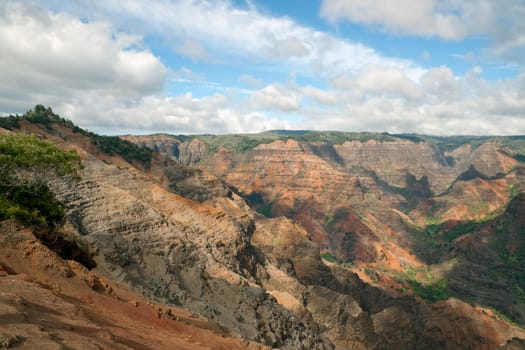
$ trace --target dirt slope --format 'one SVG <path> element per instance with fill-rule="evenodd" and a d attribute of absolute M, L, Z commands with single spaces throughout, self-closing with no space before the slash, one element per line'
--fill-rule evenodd
<path fill-rule="evenodd" d="M 154 303 L 108 279 L 100 278 L 96 272 L 90 271 L 75 261 L 65 261 L 35 238 L 31 230 L 22 228 L 10 222 L 3 222 L 0 227 L 0 338 L 2 347 L 21 349 L 248 349 L 263 349 L 262 345 L 256 345 L 232 336 L 217 325 L 184 310 Z"/>

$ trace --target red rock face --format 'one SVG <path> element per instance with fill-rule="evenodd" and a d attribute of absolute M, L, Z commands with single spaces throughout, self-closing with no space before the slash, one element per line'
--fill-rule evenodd
<path fill-rule="evenodd" d="M 384 143 L 387 148 L 405 152 L 396 166 L 384 156 L 382 160 L 368 161 L 380 143 L 365 142 L 367 151 L 352 151 L 358 162 L 342 156 L 333 145 L 289 140 L 263 144 L 244 154 L 219 146 L 212 153 L 196 140 L 188 142 L 161 137 L 152 146 L 172 153 L 154 156 L 149 169 L 134 166 L 121 158 L 102 154 L 94 145 L 58 125 L 54 134 L 37 127 L 33 129 L 67 148 L 77 148 L 85 162 L 82 177 L 75 188 L 57 183 L 55 191 L 65 204 L 71 232 L 89 242 L 94 251 L 99 270 L 109 279 L 124 281 L 144 295 L 138 295 L 98 275 L 84 271 L 75 262 L 65 262 L 27 234 L 15 236 L 0 226 L 0 285 L 2 294 L 1 307 L 12 308 L 18 302 L 11 295 L 9 275 L 26 271 L 45 285 L 51 278 L 61 282 L 45 292 L 38 285 L 16 284 L 24 293 L 25 300 L 41 299 L 43 308 L 15 307 L 13 335 L 25 326 L 27 333 L 19 333 L 28 343 L 51 340 L 65 346 L 111 348 L 123 343 L 126 347 L 185 348 L 239 348 L 239 343 L 225 332 L 277 348 L 332 349 L 334 344 L 340 348 L 373 349 L 454 349 L 458 348 L 495 349 L 504 345 L 519 346 L 525 338 L 522 328 L 512 326 L 489 309 L 474 307 L 453 298 L 432 304 L 410 294 L 405 276 L 420 281 L 447 278 L 450 290 L 469 296 L 472 302 L 486 305 L 487 297 L 497 301 L 495 307 L 506 306 L 505 299 L 514 298 L 508 314 L 518 319 L 523 308 L 516 297 L 520 287 L 522 236 L 524 197 L 516 196 L 498 217 L 478 222 L 464 234 L 457 234 L 464 223 L 455 219 L 490 211 L 489 206 L 447 217 L 452 206 L 481 203 L 496 194 L 502 202 L 514 191 L 505 186 L 524 179 L 520 166 L 489 174 L 470 166 L 473 152 L 458 151 L 456 161 L 440 162 L 438 149 L 418 144 L 414 152 L 406 141 Z M 205 171 L 182 165 L 183 158 L 217 174 L 234 185 L 263 213 L 290 218 L 265 218 L 251 210 L 235 190 Z M 47 312 L 49 305 L 60 304 L 60 326 L 43 335 L 34 333 L 35 323 L 57 317 L 57 313 Z M 432 170 L 458 174 L 439 196 L 435 195 Z M 406 172 L 399 163 L 417 161 L 417 154 L 433 151 L 437 164 L 406 164 Z M 505 292 L 505 284 L 511 280 L 498 267 L 511 265 L 515 294 Z M 144 296 L 182 305 L 188 312 L 157 303 L 153 308 Z M 327 251 L 354 265 L 332 264 L 320 257 Z M 96 339 L 73 329 L 89 321 Z M 503 169 L 512 162 L 504 152 L 495 166 Z M 77 310 L 79 296 L 90 305 Z M 262 346 L 242 341 L 241 348 Z M 184 328 L 173 316 L 195 327 Z M 434 296 L 438 287 L 420 293 Z M 18 322 L 29 315 L 33 322 Z"/>
<path fill-rule="evenodd" d="M 438 146 L 423 142 L 417 143 L 405 140 L 391 142 L 367 141 L 348 141 L 338 145 L 316 142 L 302 142 L 290 139 L 259 145 L 250 151 L 239 153 L 222 147 L 204 157 L 197 166 L 220 177 L 240 190 L 265 215 L 289 217 L 302 225 L 311 239 L 320 246 L 322 252 L 330 252 L 342 262 L 351 262 L 354 270 L 365 280 L 381 285 L 395 293 L 404 287 L 395 281 L 399 273 L 406 277 L 412 271 L 428 270 L 427 276 L 447 276 L 442 264 L 448 259 L 462 259 L 463 252 L 453 256 L 445 253 L 456 244 L 453 239 L 466 233 L 477 234 L 477 223 L 501 215 L 512 196 L 525 183 L 524 166 L 511 156 L 513 151 L 494 141 L 485 142 L 478 147 L 463 145 L 449 151 L 441 151 Z M 476 289 L 477 280 L 457 289 L 464 293 Z M 487 297 L 481 303 L 501 307 L 501 302 L 491 304 Z M 462 233 L 464 224 L 470 222 L 473 228 Z M 367 267 L 376 270 L 373 276 L 364 272 Z M 425 280 L 425 273 L 416 273 L 414 277 Z M 512 273 L 506 271 L 504 279 L 508 281 Z M 451 271 L 451 281 L 457 280 Z M 461 275 L 462 267 L 455 269 Z"/>
<path fill-rule="evenodd" d="M 495 142 L 487 142 L 474 150 L 468 145 L 459 147 L 449 152 L 441 152 L 437 147 L 424 142 L 416 143 L 410 141 L 382 142 L 371 140 L 366 142 L 350 141 L 339 145 L 299 142 L 291 139 L 260 145 L 250 152 L 239 154 L 220 146 L 215 153 L 204 155 L 202 144 L 194 140 L 189 143 L 176 143 L 180 161 L 187 163 L 191 159 L 200 167 L 222 178 L 247 194 L 260 194 L 264 202 L 271 203 L 272 215 L 283 215 L 296 219 L 306 227 L 313 239 L 323 247 L 337 251 L 344 257 L 346 253 L 339 247 L 340 236 L 346 234 L 344 224 L 334 225 L 342 212 L 352 213 L 359 220 L 364 217 L 376 218 L 383 223 L 381 230 L 375 234 L 381 236 L 385 232 L 393 232 L 403 246 L 399 212 L 406 212 L 409 220 L 424 227 L 430 217 L 443 221 L 480 219 L 505 205 L 509 200 L 508 189 L 512 184 L 521 183 L 512 169 L 518 165 L 517 161 L 509 155 L 509 150 Z M 155 136 L 146 143 L 158 149 L 166 149 L 165 139 Z M 371 237 L 367 230 L 358 228 L 361 237 Z M 139 142 L 145 143 L 144 139 L 138 138 Z"/>
<path fill-rule="evenodd" d="M 409 173 L 413 175 L 418 179 L 424 176 L 428 177 L 433 191 L 438 192 L 454 179 L 454 174 L 451 170 L 445 166 L 446 162 L 445 158 L 434 148 L 426 143 L 414 143 L 409 141 L 389 142 L 379 142 L 371 140 L 363 143 L 356 141 L 346 142 L 341 145 L 335 145 L 334 147 L 344 163 L 346 169 L 350 170 L 362 168 L 375 172 L 380 179 L 393 186 L 402 187 L 406 187 L 406 174 Z"/>

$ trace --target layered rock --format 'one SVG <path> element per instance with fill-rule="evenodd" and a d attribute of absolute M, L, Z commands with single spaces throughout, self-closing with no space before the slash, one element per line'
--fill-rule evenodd
<path fill-rule="evenodd" d="M 488 286 L 486 297 L 474 299 L 486 305 L 497 306 L 503 313 L 504 300 L 520 304 L 518 296 L 509 292 L 501 293 L 502 284 L 486 281 L 487 273 L 460 277 L 459 270 L 469 275 L 466 255 L 488 256 L 501 255 L 496 248 L 475 244 L 468 249 L 461 249 L 461 240 L 455 240 L 460 236 L 469 241 L 468 236 L 478 224 L 502 214 L 510 200 L 525 183 L 524 166 L 514 156 L 515 151 L 497 141 L 479 138 L 468 144 L 461 144 L 461 139 L 423 141 L 416 142 L 403 139 L 384 141 L 347 141 L 339 144 L 300 141 L 290 138 L 261 144 L 245 152 L 238 152 L 222 147 L 207 150 L 196 165 L 218 176 L 239 189 L 256 209 L 268 216 L 285 216 L 301 224 L 311 239 L 321 247 L 322 251 L 332 253 L 339 262 L 349 262 L 362 279 L 389 289 L 395 295 L 411 286 L 398 281 L 401 275 L 404 279 L 412 278 L 412 271 L 427 270 L 433 277 L 425 283 L 431 283 L 437 278 L 451 279 L 450 290 L 453 294 L 467 299 L 477 293 L 479 283 Z M 502 260 L 505 281 L 515 272 Z M 476 235 L 475 240 L 482 242 L 495 233 L 493 229 L 487 229 L 485 236 Z M 501 260 L 495 258 L 488 261 L 486 269 L 494 271 L 496 262 Z M 500 294 L 501 302 L 491 303 L 487 295 Z M 448 266 L 454 258 L 459 260 L 453 272 Z M 418 279 L 425 280 L 424 274 L 415 274 Z"/>
<path fill-rule="evenodd" d="M 436 148 L 424 142 L 416 143 L 406 140 L 395 142 L 380 142 L 372 140 L 365 142 L 352 141 L 333 146 L 349 172 L 360 171 L 364 169 L 372 171 L 391 186 L 402 187 L 407 187 L 406 175 L 411 174 L 418 179 L 426 176 L 429 180 L 432 190 L 439 193 L 455 178 L 454 173 L 448 168 L 446 158 Z"/>
<path fill-rule="evenodd" d="M 262 283 L 269 293 L 276 296 L 280 303 L 298 315 L 308 315 L 315 320 L 338 347 L 344 349 L 391 349 L 395 348 L 414 349 L 494 349 L 525 335 L 523 330 L 513 327 L 498 319 L 494 313 L 486 309 L 477 309 L 461 301 L 453 299 L 432 305 L 417 302 L 411 298 L 393 298 L 383 291 L 364 283 L 353 273 L 336 265 L 326 266 L 319 257 L 318 248 L 309 240 L 305 231 L 285 218 L 260 220 L 252 239 L 252 243 L 266 254 L 268 275 L 262 279 Z M 298 285 L 294 278 L 302 283 Z"/>
<path fill-rule="evenodd" d="M 127 282 L 150 298 L 186 307 L 247 338 L 273 346 L 285 348 L 330 348 L 330 343 L 319 337 L 309 324 L 299 320 L 291 321 L 290 312 L 283 308 L 257 284 L 256 273 L 262 268 L 249 240 L 253 224 L 242 217 L 232 218 L 222 210 L 193 202 L 167 192 L 131 167 L 125 168 L 94 161 L 85 161 L 82 180 L 75 189 L 59 188 L 57 192 L 66 205 L 72 226 L 77 227 L 84 237 L 96 251 L 96 260 L 112 278 Z"/>
<path fill-rule="evenodd" d="M 93 271 L 89 270 L 76 261 L 68 260 L 49 250 L 49 242 L 38 240 L 39 232 L 22 227 L 12 222 L 0 222 L 0 347 L 22 349 L 61 349 L 65 348 L 86 349 L 148 349 L 152 348 L 173 349 L 266 349 L 260 344 L 239 339 L 216 324 L 180 308 L 154 303 Z M 59 234 L 72 239 L 82 240 L 72 235 L 67 226 Z"/>
<path fill-rule="evenodd" d="M 340 348 L 377 349 L 477 348 L 490 349 L 518 344 L 525 337 L 522 330 L 511 326 L 496 315 L 484 316 L 485 309 L 476 309 L 454 299 L 431 305 L 408 296 L 396 297 L 391 293 L 364 283 L 357 275 L 340 266 L 328 264 L 321 259 L 317 240 L 329 248 L 345 243 L 355 262 L 365 261 L 371 266 L 395 265 L 397 269 L 424 264 L 413 252 L 410 239 L 399 228 L 406 230 L 415 225 L 410 216 L 410 204 L 391 179 L 378 174 L 370 166 L 352 174 L 343 158 L 327 146 L 290 141 L 258 146 L 249 153 L 238 155 L 224 147 L 200 162 L 207 167 L 217 167 L 225 179 L 246 193 L 258 193 L 273 214 L 284 214 L 305 224 L 301 225 L 284 218 L 264 218 L 253 212 L 235 190 L 204 172 L 197 172 L 160 157 L 154 160 L 150 170 L 135 168 L 121 159 L 104 157 L 100 162 L 98 152 L 83 147 L 79 139 L 76 145 L 85 161 L 81 180 L 74 189 L 62 183 L 55 183 L 56 192 L 66 205 L 69 224 L 88 242 L 95 253 L 99 273 L 127 284 L 149 298 L 186 308 L 245 338 L 275 347 L 294 349 L 332 349 L 334 344 Z M 421 178 L 408 172 L 403 176 L 407 184 L 419 184 L 417 204 L 429 205 L 426 191 L 431 185 Z M 469 323 L 468 332 L 456 332 L 465 323 Z M 199 191 L 199 181 L 211 191 Z M 65 144 L 62 136 L 47 135 Z M 192 199 L 185 198 L 168 191 L 170 189 Z M 455 183 L 472 181 L 464 178 Z M 170 178 L 170 170 L 177 175 Z"/>

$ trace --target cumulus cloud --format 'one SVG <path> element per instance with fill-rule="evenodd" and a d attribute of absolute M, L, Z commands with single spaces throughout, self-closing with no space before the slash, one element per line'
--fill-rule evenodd
<path fill-rule="evenodd" d="M 421 77 L 421 85 L 425 92 L 442 100 L 450 101 L 460 97 L 459 94 L 459 81 L 454 76 L 450 68 L 443 66 L 431 69 Z"/>
<path fill-rule="evenodd" d="M 317 128 L 343 130 L 365 130 L 378 132 L 387 131 L 395 133 L 406 132 L 441 135 L 476 134 L 521 134 L 525 129 L 525 102 L 523 90 L 525 83 L 524 76 L 492 83 L 482 79 L 479 75 L 481 71 L 480 67 L 475 66 L 463 76 L 454 76 L 449 67 L 438 67 L 431 69 L 414 82 L 405 78 L 398 72 L 381 69 L 365 70 L 360 74 L 334 78 L 331 83 L 331 90 L 325 91 L 337 103 L 337 108 L 302 110 L 305 119 L 301 126 L 305 128 Z M 384 84 L 379 78 L 386 75 Z M 409 93 L 402 93 L 405 88 Z"/>
<path fill-rule="evenodd" d="M 251 87 L 256 88 L 262 87 L 264 85 L 264 81 L 263 79 L 259 79 L 247 74 L 246 74 L 239 76 L 239 80 L 245 84 L 246 84 Z"/>
<path fill-rule="evenodd" d="M 290 37 L 281 39 L 273 38 L 268 41 L 268 48 L 267 52 L 269 57 L 272 59 L 283 59 L 297 57 L 303 57 L 308 55 L 310 51 L 306 46 L 303 41 L 296 37 Z"/>
<path fill-rule="evenodd" d="M 406 77 L 403 72 L 397 69 L 388 67 L 367 66 L 361 71 L 356 81 L 357 85 L 356 87 L 364 94 L 384 94 L 396 96 L 401 96 L 410 99 L 416 99 L 420 97 L 420 93 L 415 83 Z"/>
<path fill-rule="evenodd" d="M 140 38 L 115 32 L 108 23 L 100 22 L 86 23 L 75 17 L 62 13 L 54 14 L 39 8 L 15 2 L 1 2 L 0 7 L 0 77 L 0 90 L 5 99 L 2 105 L 3 112 L 19 111 L 21 103 L 27 108 L 32 103 L 39 102 L 55 105 L 60 101 L 93 89 L 133 97 L 161 91 L 169 70 L 158 59 L 148 51 L 133 49 L 133 45 L 138 43 Z"/>
<path fill-rule="evenodd" d="M 321 7 L 321 15 L 330 21 L 335 22 L 343 19 L 347 19 L 354 22 L 375 25 L 381 25 L 387 30 L 403 33 L 431 36 L 436 35 L 448 39 L 458 39 L 465 35 L 463 27 L 460 22 L 461 18 L 461 12 L 453 12 L 453 5 L 438 7 L 438 2 L 433 0 L 421 0 L 417 1 L 405 0 L 387 0 L 379 2 L 372 2 L 364 0 L 354 0 L 350 1 L 340 0 L 324 0 Z M 455 2 L 459 6 L 460 2 Z"/>
<path fill-rule="evenodd" d="M 286 87 L 281 85 L 273 84 L 256 91 L 251 94 L 250 99 L 251 106 L 255 109 L 260 109 L 277 110 L 289 112 L 299 110 L 301 101 L 300 95 L 295 92 L 293 88 Z"/>
<path fill-rule="evenodd" d="M 237 62 L 241 60 L 250 60 L 270 65 L 272 69 L 288 69 L 292 66 L 304 74 L 329 75 L 336 71 L 360 69 L 364 65 L 370 63 L 414 70 L 415 74 L 420 74 L 418 66 L 408 60 L 385 57 L 369 47 L 300 25 L 286 17 L 273 17 L 261 13 L 253 6 L 243 9 L 236 7 L 229 0 L 205 1 L 179 0 L 171 1 L 150 1 L 146 2 L 139 0 L 91 2 L 83 0 L 70 0 L 69 8 L 80 16 L 90 15 L 97 18 L 110 18 L 123 27 L 133 30 L 137 28 L 149 33 L 154 33 L 169 37 L 174 44 L 174 49 L 181 54 L 195 60 L 215 60 L 219 62 Z M 281 65 L 276 66 L 274 61 L 280 61 Z M 52 4 L 57 2 L 52 0 L 46 0 Z"/>
<path fill-rule="evenodd" d="M 197 61 L 210 60 L 210 57 L 203 45 L 198 42 L 191 40 L 187 40 L 182 43 L 175 48 L 175 51 L 184 56 Z"/>
<path fill-rule="evenodd" d="M 504 0 L 500 1 L 486 0 L 466 0 L 462 1 L 450 0 L 385 0 L 378 2 L 363 0 L 323 0 L 321 7 L 321 16 L 334 23 L 343 20 L 347 20 L 357 23 L 382 27 L 384 30 L 401 34 L 419 35 L 428 37 L 433 36 L 449 40 L 456 40 L 463 39 L 469 36 L 488 36 L 492 42 L 491 54 L 523 62 L 525 58 L 522 50 L 525 45 L 525 3 L 520 0 Z"/>
<path fill-rule="evenodd" d="M 225 95 L 217 94 L 201 98 L 194 97 L 191 93 L 173 97 L 161 96 L 145 96 L 131 104 L 115 99 L 111 96 L 103 96 L 96 94 L 88 94 L 83 96 L 75 102 L 62 105 L 60 109 L 65 115 L 75 115 L 77 121 L 86 127 L 96 131 L 100 129 L 113 134 L 132 133 L 152 133 L 161 131 L 177 134 L 204 133 L 226 133 L 259 132 L 271 129 L 282 128 L 291 128 L 290 124 L 279 119 L 270 117 L 265 114 L 246 110 L 232 105 Z"/>
<path fill-rule="evenodd" d="M 334 91 L 328 91 L 324 90 L 308 85 L 298 89 L 302 95 L 322 105 L 328 106 L 337 104 L 341 102 L 341 97 L 339 93 Z"/>
<path fill-rule="evenodd" d="M 260 14 L 254 7 L 239 9 L 228 1 L 151 1 L 146 3 L 138 0 L 93 2 L 85 0 L 67 1 L 43 0 L 39 2 L 67 6 L 69 13 L 55 12 L 19 2 L 4 1 L 0 3 L 0 112 L 22 112 L 36 103 L 51 105 L 55 111 L 94 131 L 115 133 L 132 132 L 210 133 L 251 132 L 273 129 L 327 129 L 361 131 L 414 132 L 436 134 L 512 134 L 525 132 L 525 75 L 497 82 L 486 81 L 480 76 L 481 68 L 475 65 L 461 77 L 445 66 L 424 68 L 409 60 L 386 57 L 369 47 L 300 25 L 290 19 Z M 148 50 L 142 36 L 154 33 L 167 40 L 180 55 L 202 63 L 248 62 L 260 69 L 252 75 L 240 73 L 239 81 L 255 90 L 220 87 L 211 89 L 222 93 L 182 92 L 172 96 L 167 88 L 181 82 L 201 87 L 208 83 L 205 75 L 186 67 L 167 68 L 162 61 Z M 454 17 L 468 13 L 462 8 L 444 13 L 452 18 L 447 30 L 421 33 L 453 38 L 474 33 L 472 25 L 455 22 Z M 420 26 L 419 19 L 411 19 L 411 10 L 390 19 L 392 28 L 402 32 L 404 23 L 409 23 L 414 32 Z M 422 0 L 414 10 L 432 23 L 440 13 L 432 0 Z M 362 23 L 377 23 L 391 12 L 386 1 L 376 5 L 378 13 L 361 15 Z M 270 80 L 271 74 L 260 80 L 263 71 L 295 72 L 301 78 L 286 82 Z M 501 52 L 510 55 L 521 41 L 519 33 L 507 45 L 502 41 Z M 347 9 L 342 6 L 333 20 L 348 18 Z M 509 39 L 506 28 L 494 34 Z M 482 7 L 478 13 L 482 18 L 487 11 Z M 290 120 L 286 120 L 286 115 L 301 116 Z M 325 0 L 324 6 L 336 1 Z M 518 14 L 520 6 L 513 6 Z M 438 3 L 443 7 L 448 0 Z"/>

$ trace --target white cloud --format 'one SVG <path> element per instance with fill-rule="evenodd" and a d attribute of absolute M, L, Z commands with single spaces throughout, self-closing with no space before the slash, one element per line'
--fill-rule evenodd
<path fill-rule="evenodd" d="M 284 59 L 296 57 L 303 57 L 308 55 L 310 51 L 306 46 L 303 41 L 296 37 L 290 37 L 279 39 L 274 37 L 268 40 L 268 48 L 267 53 L 270 59 Z"/>
<path fill-rule="evenodd" d="M 439 67 L 431 69 L 416 82 L 406 79 L 397 72 L 381 69 L 377 69 L 351 76 L 342 76 L 333 79 L 331 83 L 332 90 L 324 91 L 337 101 L 337 108 L 325 109 L 304 109 L 300 112 L 306 117 L 300 127 L 304 129 L 315 128 L 358 131 L 366 130 L 370 131 L 409 132 L 442 135 L 475 134 L 522 134 L 525 130 L 525 94 L 523 89 L 525 85 L 525 76 L 494 83 L 490 83 L 480 78 L 481 68 L 476 65 L 462 77 L 454 76 L 448 67 Z M 405 88 L 410 94 L 402 93 Z M 299 91 L 306 92 L 303 87 Z M 416 98 L 410 98 L 412 93 Z"/>
<path fill-rule="evenodd" d="M 420 93 L 415 83 L 406 77 L 403 72 L 397 69 L 388 67 L 367 66 L 361 71 L 356 81 L 358 90 L 365 94 L 384 94 L 394 96 L 401 96 L 410 99 L 416 99 L 420 97 Z"/>
<path fill-rule="evenodd" d="M 345 70 L 356 70 L 369 63 L 419 71 L 419 67 L 409 60 L 384 57 L 372 48 L 303 26 L 286 17 L 272 17 L 258 12 L 254 5 L 244 9 L 236 8 L 229 0 L 205 1 L 182 0 L 168 1 L 143 1 L 139 0 L 91 2 L 80 0 L 67 2 L 72 11 L 76 11 L 79 16 L 110 18 L 131 31 L 138 29 L 143 31 L 162 35 L 172 42 L 176 51 L 195 60 L 215 60 L 221 62 L 243 62 L 247 60 L 268 65 L 272 70 L 281 69 L 286 70 L 290 67 L 305 74 L 320 74 L 324 76 Z M 52 0 L 47 0 L 48 4 L 57 2 Z M 59 6 L 64 6 L 61 1 Z"/>
<path fill-rule="evenodd" d="M 525 132 L 525 75 L 494 83 L 482 79 L 480 67 L 475 66 L 462 76 L 456 76 L 448 66 L 423 69 L 412 61 L 385 57 L 368 47 L 299 25 L 288 18 L 275 18 L 259 13 L 253 6 L 246 10 L 235 8 L 229 1 L 152 1 L 146 3 L 138 0 L 97 2 L 79 0 L 66 2 L 73 12 L 78 10 L 78 16 L 58 11 L 54 13 L 32 5 L 8 1 L 0 2 L 0 112 L 23 112 L 36 103 L 46 104 L 62 115 L 93 131 L 119 133 L 128 132 L 215 133 L 250 132 L 284 128 L 388 131 L 442 134 L 512 134 Z M 242 74 L 238 79 L 255 90 L 243 90 L 206 81 L 205 75 L 185 67 L 170 70 L 146 48 L 141 35 L 160 35 L 190 58 L 208 63 L 227 62 L 255 67 L 257 75 Z M 194 86 L 214 85 L 217 94 L 183 93 L 179 96 L 167 96 L 166 82 L 173 85 L 179 82 L 190 83 Z M 271 81 L 265 70 L 297 73 L 299 78 L 287 82 Z M 276 116 L 292 114 L 303 118 L 288 121 Z M 403 23 L 411 11 L 391 20 Z M 425 0 L 416 11 L 426 14 Z M 513 53 L 512 49 L 504 48 L 505 54 Z M 381 8 L 375 16 L 384 16 Z M 412 25 L 417 29 L 419 18 Z M 480 9 L 481 18 L 487 11 Z M 301 86 L 297 81 L 309 81 Z M 458 28 L 454 35 L 465 29 Z"/>
<path fill-rule="evenodd" d="M 335 105 L 341 102 L 341 97 L 339 93 L 335 91 L 327 91 L 311 86 L 304 86 L 298 90 L 306 97 L 322 105 L 330 106 L 331 105 Z"/>
<path fill-rule="evenodd" d="M 265 109 L 270 110 L 274 109 L 287 112 L 296 111 L 300 108 L 301 98 L 293 89 L 280 85 L 269 85 L 262 89 L 255 91 L 250 97 L 250 102 L 253 109 Z"/>
<path fill-rule="evenodd" d="M 178 81 L 198 82 L 202 82 L 205 81 L 205 75 L 201 73 L 197 73 L 192 70 L 191 69 L 184 66 L 183 66 L 178 70 L 173 72 L 174 78 Z"/>
<path fill-rule="evenodd" d="M 8 97 L 1 106 L 4 112 L 18 111 L 22 102 L 25 106 L 24 110 L 37 102 L 54 105 L 65 99 L 74 99 L 76 95 L 94 89 L 108 93 L 131 97 L 162 91 L 168 71 L 158 58 L 147 51 L 134 49 L 132 45 L 139 44 L 138 37 L 123 35 L 112 30 L 109 24 L 102 22 L 83 22 L 73 16 L 62 13 L 54 14 L 36 7 L 14 2 L 0 2 L 0 89 Z"/>
<path fill-rule="evenodd" d="M 210 60 L 210 57 L 203 45 L 198 42 L 191 40 L 187 40 L 182 43 L 175 48 L 176 52 L 184 56 L 196 61 L 201 61 Z"/>
<path fill-rule="evenodd" d="M 264 85 L 264 81 L 263 79 L 259 79 L 247 74 L 246 74 L 239 77 L 239 80 L 245 84 L 246 84 L 251 87 L 256 88 L 262 87 Z"/>
<path fill-rule="evenodd" d="M 430 70 L 421 77 L 421 86 L 428 94 L 444 101 L 451 101 L 459 97 L 459 84 L 449 67 L 441 66 Z"/>
<path fill-rule="evenodd" d="M 103 96 L 95 94 L 86 94 L 73 103 L 61 105 L 57 110 L 66 115 L 75 115 L 77 122 L 91 130 L 108 132 L 116 134 L 129 133 L 143 133 L 166 132 L 176 134 L 203 133 L 228 133 L 259 132 L 271 129 L 292 127 L 289 123 L 260 113 L 248 111 L 232 105 L 225 95 L 217 94 L 201 98 L 193 97 L 191 93 L 174 97 L 146 96 L 131 104 L 116 100 L 110 96 Z"/>
<path fill-rule="evenodd" d="M 389 30 L 393 30 L 405 33 L 411 33 L 415 32 L 424 35 L 431 35 L 440 34 L 448 38 L 455 38 L 454 32 L 456 31 L 454 17 L 434 16 L 434 0 L 420 0 L 416 1 L 408 0 L 385 0 L 380 2 L 376 2 L 364 0 L 354 0 L 350 1 L 342 0 L 324 0 L 321 7 L 321 16 L 333 22 L 343 19 L 347 19 L 359 23 L 381 25 Z M 453 28 L 444 28 L 445 23 Z"/>
<path fill-rule="evenodd" d="M 525 45 L 525 3 L 521 0 L 460 0 L 387 0 L 379 1 L 357 0 L 323 0 L 321 7 L 321 16 L 332 22 L 347 20 L 357 23 L 380 26 L 387 31 L 403 34 L 417 35 L 430 37 L 434 36 L 449 40 L 456 40 L 463 39 L 469 36 L 488 36 L 492 42 L 492 48 L 490 54 L 497 56 L 505 56 L 510 59 L 523 62 L 525 58 L 522 50 Z"/>

